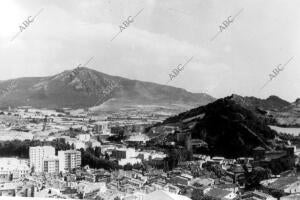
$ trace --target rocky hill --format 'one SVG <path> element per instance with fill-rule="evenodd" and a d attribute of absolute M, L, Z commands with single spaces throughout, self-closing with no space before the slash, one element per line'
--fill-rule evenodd
<path fill-rule="evenodd" d="M 120 104 L 157 104 L 161 105 L 166 104 L 181 104 L 193 106 L 198 105 L 204 105 L 213 101 L 214 98 L 204 93 L 192 93 L 182 89 L 169 86 L 135 80 L 126 79 L 121 77 L 108 75 L 88 68 L 81 67 L 73 70 L 68 70 L 53 76 L 45 77 L 35 77 L 21 78 L 10 80 L 0 82 L 0 105 L 2 108 L 10 106 L 28 106 L 50 108 L 59 108 L 63 107 L 80 108 L 85 108 L 100 105 L 113 99 Z"/>
<path fill-rule="evenodd" d="M 230 96 L 230 98 L 238 103 L 243 106 L 249 109 L 253 110 L 257 110 L 257 109 L 261 110 L 270 111 L 280 111 L 286 107 L 291 105 L 290 103 L 278 97 L 273 95 L 268 97 L 267 99 L 261 99 L 254 97 L 244 97 L 234 94 Z"/>
<path fill-rule="evenodd" d="M 208 146 L 208 152 L 212 155 L 231 157 L 248 156 L 252 155 L 253 148 L 261 146 L 267 149 L 272 149 L 273 147 L 272 139 L 274 139 L 276 132 L 270 129 L 265 122 L 258 117 L 256 113 L 239 103 L 231 96 L 225 98 L 216 100 L 216 101 L 205 106 L 198 107 L 170 118 L 164 121 L 163 125 L 178 125 L 192 134 L 192 138 L 200 139 L 206 142 Z"/>

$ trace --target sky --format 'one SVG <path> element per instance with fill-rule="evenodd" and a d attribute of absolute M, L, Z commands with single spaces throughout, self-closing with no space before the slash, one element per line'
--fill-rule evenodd
<path fill-rule="evenodd" d="M 276 95 L 291 102 L 300 97 L 300 70 L 299 66 L 300 38 L 300 0 L 292 0 L 165 0 L 0 0 L 0 80 L 4 80 L 22 77 L 47 76 L 58 74 L 65 70 L 70 70 L 86 62 L 93 57 L 86 67 L 108 74 L 127 78 L 164 84 L 185 89 L 196 93 L 205 92 L 217 98 L 221 98 L 233 94 L 266 98 L 271 95 Z M 170 76 L 179 65 L 181 69 L 170 82 Z M 22 23 L 28 19 L 32 21 L 26 28 Z M 131 23 L 126 27 L 122 23 L 129 19 Z M 281 63 L 281 70 L 273 71 Z M 221 24 L 225 21 L 228 21 L 227 26 Z M 119 27 L 123 26 L 121 33 Z M 132 17 L 137 15 L 132 21 Z M 12 39 L 18 33 L 17 37 Z"/>

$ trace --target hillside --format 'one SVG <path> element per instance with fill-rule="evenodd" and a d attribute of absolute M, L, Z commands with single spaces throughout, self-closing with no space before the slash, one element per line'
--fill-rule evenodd
<path fill-rule="evenodd" d="M 300 127 L 300 99 L 297 99 L 296 101 L 287 106 L 280 110 L 280 112 L 273 112 L 271 113 L 274 117 L 276 120 L 276 125 L 287 127 Z"/>
<path fill-rule="evenodd" d="M 0 103 L 1 107 L 16 106 L 27 106 L 53 108 L 69 107 L 74 108 L 85 108 L 100 105 L 113 99 L 119 104 L 157 104 L 161 105 L 168 104 L 180 104 L 193 106 L 198 105 L 204 105 L 213 101 L 215 98 L 203 93 L 192 93 L 182 89 L 153 83 L 127 79 L 121 77 L 108 75 L 88 68 L 81 67 L 73 70 L 68 70 L 56 75 L 47 77 L 35 77 L 21 78 L 10 80 L 0 82 Z"/>
<path fill-rule="evenodd" d="M 300 127 L 300 99 L 296 100 L 295 102 L 291 103 L 280 98 L 276 96 L 271 96 L 266 99 L 261 99 L 254 97 L 244 97 L 236 95 L 232 95 L 230 98 L 242 106 L 248 109 L 253 111 L 259 117 L 263 120 L 267 121 L 271 125 L 287 127 Z"/>
<path fill-rule="evenodd" d="M 247 156 L 251 155 L 254 147 L 261 146 L 267 149 L 272 149 L 272 144 L 269 139 L 274 139 L 276 133 L 272 130 L 252 111 L 239 104 L 230 96 L 216 101 L 205 106 L 202 106 L 180 114 L 170 118 L 164 121 L 163 125 L 170 125 L 175 124 L 185 128 L 192 134 L 192 138 L 196 138 L 201 139 L 208 144 L 208 150 L 210 154 L 214 155 L 230 157 Z"/>
<path fill-rule="evenodd" d="M 255 110 L 258 109 L 268 111 L 279 111 L 285 108 L 286 107 L 291 105 L 290 103 L 278 97 L 273 95 L 268 97 L 267 99 L 261 99 L 254 97 L 244 97 L 234 94 L 230 97 L 230 98 L 243 106 L 249 109 Z"/>
<path fill-rule="evenodd" d="M 267 120 L 269 124 L 285 127 L 300 127 L 300 99 L 298 99 L 292 103 L 286 101 L 276 96 L 271 96 L 266 99 L 260 99 L 253 97 L 243 97 L 236 95 L 232 95 L 231 98 L 238 103 L 246 108 L 251 110 L 255 112 L 260 117 L 264 120 Z"/>

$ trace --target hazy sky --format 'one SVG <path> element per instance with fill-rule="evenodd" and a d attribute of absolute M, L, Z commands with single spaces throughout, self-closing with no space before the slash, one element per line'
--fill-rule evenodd
<path fill-rule="evenodd" d="M 0 0 L 0 80 L 29 76 L 44 76 L 53 75 L 85 63 L 89 58 L 94 57 L 87 67 L 109 74 L 121 76 L 128 78 L 165 84 L 169 79 L 169 75 L 175 67 L 194 57 L 177 76 L 168 85 L 184 88 L 193 92 L 206 92 L 215 97 L 222 97 L 235 93 L 245 96 L 254 96 L 264 98 L 272 94 L 277 95 L 289 101 L 293 101 L 300 96 L 300 71 L 298 54 L 300 49 L 300 0 L 294 0 L 189 0 Z M 286 63 L 292 56 L 293 58 L 285 68 L 270 82 L 261 91 L 260 88 L 270 79 L 269 75 L 276 66 Z M 236 14 L 243 9 L 233 22 L 212 41 L 211 40 L 220 30 L 220 26 L 228 17 Z M 136 15 L 142 9 L 142 11 L 127 28 L 120 33 L 112 42 L 111 39 L 120 31 L 119 26 L 130 16 Z M 42 8 L 43 10 L 28 27 L 24 30 L 12 41 L 13 36 L 20 31 L 20 26 L 30 16 L 36 15 Z"/>

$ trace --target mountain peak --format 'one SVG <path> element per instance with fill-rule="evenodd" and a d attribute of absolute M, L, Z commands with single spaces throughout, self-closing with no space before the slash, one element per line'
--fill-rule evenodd
<path fill-rule="evenodd" d="M 205 106 L 202 106 L 169 118 L 164 121 L 162 125 L 173 124 L 178 124 L 183 127 L 188 127 L 186 131 L 191 133 L 192 138 L 200 139 L 206 142 L 209 148 L 201 150 L 197 153 L 209 152 L 213 156 L 222 156 L 234 158 L 241 156 L 251 156 L 253 148 L 258 146 L 262 146 L 267 149 L 270 149 L 272 144 L 268 142 L 269 139 L 273 139 L 275 135 L 275 131 L 272 131 L 256 113 L 251 110 L 237 104 L 235 100 L 239 99 L 240 95 L 232 95 L 223 99 L 219 99 Z M 189 125 L 193 124 L 193 126 Z"/>
<path fill-rule="evenodd" d="M 95 106 L 113 100 L 118 106 L 135 105 L 139 104 L 142 105 L 169 105 L 176 104 L 190 106 L 195 106 L 204 105 L 215 100 L 214 98 L 206 94 L 191 93 L 183 89 L 167 86 L 162 87 L 162 85 L 154 83 L 128 79 L 117 76 L 112 76 L 80 65 L 75 68 L 70 70 L 66 70 L 58 74 L 47 77 L 29 78 L 15 79 L 18 83 L 16 88 L 12 92 L 8 93 L 4 96 L 0 96 L 0 104 L 4 107 L 13 106 L 27 106 L 51 108 L 69 107 L 74 108 L 83 108 Z M 7 86 L 6 82 L 0 82 L 0 90 L 4 90 Z"/>
<path fill-rule="evenodd" d="M 262 99 L 254 97 L 243 97 L 239 95 L 235 94 L 230 95 L 232 96 L 226 97 L 227 98 L 242 106 L 247 108 L 251 110 L 255 110 L 258 108 L 264 110 L 280 110 L 290 105 L 290 103 L 282 99 L 277 96 L 273 95 L 270 96 L 266 99 Z"/>
<path fill-rule="evenodd" d="M 297 98 L 295 102 L 296 104 L 300 104 L 300 98 Z"/>
<path fill-rule="evenodd" d="M 271 95 L 265 100 L 274 100 L 272 101 L 276 100 L 275 101 L 281 100 L 279 101 L 283 100 L 279 97 L 275 95 Z"/>
<path fill-rule="evenodd" d="M 242 96 L 237 94 L 233 94 L 230 96 L 227 97 L 233 100 L 239 100 L 245 98 Z M 225 98 L 226 98 L 226 97 L 225 96 Z"/>

